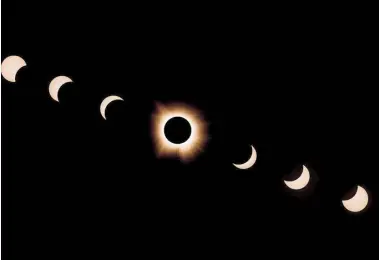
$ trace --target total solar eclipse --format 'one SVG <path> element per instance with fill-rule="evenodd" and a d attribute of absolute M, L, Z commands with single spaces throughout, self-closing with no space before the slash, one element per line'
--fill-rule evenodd
<path fill-rule="evenodd" d="M 184 162 L 192 161 L 204 148 L 207 142 L 207 125 L 200 111 L 183 103 L 174 103 L 166 104 L 156 103 L 156 110 L 152 116 L 152 135 L 155 146 L 156 155 L 159 157 L 177 157 Z"/>
<path fill-rule="evenodd" d="M 183 143 L 188 140 L 191 134 L 191 126 L 190 124 L 185 118 L 181 117 L 174 117 L 170 119 L 169 119 L 165 125 L 164 129 L 164 133 L 167 139 L 171 142 L 175 144 L 179 144 Z"/>

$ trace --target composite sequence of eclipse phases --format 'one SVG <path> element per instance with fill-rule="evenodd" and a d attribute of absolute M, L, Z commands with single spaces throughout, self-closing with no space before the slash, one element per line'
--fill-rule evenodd
<path fill-rule="evenodd" d="M 155 147 L 155 152 L 158 158 L 165 157 L 175 157 L 184 162 L 189 162 L 195 159 L 205 147 L 208 141 L 207 124 L 200 111 L 195 108 L 183 103 L 173 103 L 165 104 L 157 103 L 155 111 L 152 116 L 152 122 L 151 129 L 152 137 Z M 348 211 L 354 213 L 363 212 L 369 205 L 370 197 L 366 189 L 362 185 L 357 185 L 355 195 L 346 200 L 341 200 L 341 205 Z M 8 82 L 16 83 L 16 76 L 19 70 L 27 65 L 24 59 L 18 56 L 9 56 L 2 61 L 1 68 L 1 74 Z M 312 172 L 303 164 L 300 176 L 294 180 L 284 180 L 284 184 L 291 190 L 298 192 L 304 191 L 312 181 Z M 50 81 L 48 88 L 49 94 L 54 101 L 59 102 L 59 92 L 60 88 L 68 83 L 73 83 L 73 80 L 66 76 L 57 76 Z M 253 167 L 257 160 L 257 151 L 251 144 L 251 156 L 245 163 L 239 164 L 232 164 L 239 170 L 247 170 Z M 111 95 L 103 99 L 100 105 L 100 113 L 104 120 L 106 120 L 106 108 L 111 102 L 124 101 L 120 96 Z M 185 136 L 180 136 L 176 133 L 180 127 L 185 133 Z"/>

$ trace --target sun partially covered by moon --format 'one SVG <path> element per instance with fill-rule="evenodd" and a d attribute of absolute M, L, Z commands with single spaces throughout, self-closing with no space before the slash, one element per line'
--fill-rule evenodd
<path fill-rule="evenodd" d="M 253 146 L 251 144 L 252 152 L 252 153 L 249 159 L 249 160 L 242 164 L 233 164 L 236 168 L 244 170 L 251 168 L 255 163 L 257 159 L 257 153 Z"/>
<path fill-rule="evenodd" d="M 342 200 L 342 203 L 345 208 L 349 211 L 355 213 L 361 212 L 362 211 L 368 206 L 369 202 L 369 197 L 368 193 L 364 187 L 358 185 L 356 191 L 355 195 L 351 198 L 346 200 Z"/>
<path fill-rule="evenodd" d="M 206 144 L 208 139 L 207 130 L 207 124 L 204 119 L 202 113 L 198 110 L 188 105 L 181 103 L 174 103 L 166 104 L 156 103 L 156 109 L 152 116 L 152 134 L 156 155 L 159 157 L 177 157 L 183 162 L 188 162 L 193 160 L 202 151 Z M 190 128 L 185 140 L 177 141 L 171 140 L 166 136 L 167 132 L 167 126 L 174 120 L 180 120 L 186 123 Z M 179 127 L 171 126 L 171 131 L 176 135 L 178 131 L 180 131 Z"/>
<path fill-rule="evenodd" d="M 25 60 L 18 56 L 13 56 L 15 55 L 11 56 L 10 56 L 4 59 L 1 65 L 1 72 L 3 76 L 7 81 L 12 82 L 16 82 L 16 76 L 18 72 L 22 67 L 26 66 L 26 64 Z"/>
<path fill-rule="evenodd" d="M 306 166 L 304 164 L 302 167 L 302 171 L 299 177 L 295 180 L 290 181 L 284 180 L 284 182 L 290 189 L 295 190 L 299 190 L 303 189 L 307 186 L 311 179 L 310 172 Z"/>
<path fill-rule="evenodd" d="M 57 76 L 50 82 L 49 87 L 49 91 L 50 95 L 55 101 L 59 102 L 59 99 L 58 94 L 60 89 L 64 84 L 68 83 L 73 82 L 69 77 L 65 76 Z"/>

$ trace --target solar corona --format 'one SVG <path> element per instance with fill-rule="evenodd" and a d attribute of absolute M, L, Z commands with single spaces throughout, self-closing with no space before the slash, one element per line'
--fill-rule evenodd
<path fill-rule="evenodd" d="M 156 109 L 152 116 L 152 135 L 156 153 L 158 157 L 177 157 L 184 162 L 188 162 L 196 158 L 196 157 L 204 148 L 207 142 L 207 126 L 200 111 L 192 107 L 182 103 L 174 103 L 166 104 L 156 103 Z M 187 121 L 191 127 L 189 138 L 181 143 L 175 143 L 169 140 L 165 134 L 165 126 L 172 118 L 181 118 Z"/>

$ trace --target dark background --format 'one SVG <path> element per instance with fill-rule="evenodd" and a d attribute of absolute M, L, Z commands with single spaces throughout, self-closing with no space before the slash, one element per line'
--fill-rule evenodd
<path fill-rule="evenodd" d="M 272 7 L 255 11 L 245 16 L 235 12 L 202 11 L 195 15 L 185 8 L 147 5 L 138 7 L 125 4 L 108 3 L 80 5 L 76 3 L 32 3 L 16 1 L 2 1 L 2 60 L 9 55 L 20 55 L 28 64 L 18 72 L 16 84 L 2 79 L 2 238 L 4 259 L 24 259 L 36 256 L 40 259 L 54 259 L 59 256 L 86 257 L 102 253 L 120 256 L 172 254 L 179 247 L 180 256 L 205 248 L 214 253 L 222 253 L 237 243 L 241 252 L 261 250 L 266 254 L 280 253 L 284 257 L 303 254 L 296 251 L 302 249 L 307 255 L 332 249 L 338 252 L 362 250 L 358 243 L 364 244 L 364 251 L 374 247 L 366 241 L 377 237 L 376 189 L 378 132 L 377 120 L 377 41 L 368 16 L 361 20 L 354 12 L 342 18 L 336 13 L 311 15 L 308 9 L 299 18 L 289 15 L 277 16 Z M 149 129 L 155 101 L 167 102 L 180 101 L 201 109 L 210 126 L 208 131 L 211 138 L 204 152 L 192 163 L 186 165 L 175 159 L 156 159 Z M 346 213 L 340 200 L 359 183 L 370 191 L 372 202 L 368 211 L 357 215 Z M 311 190 L 296 193 L 288 191 L 282 180 L 303 163 L 313 171 Z M 59 92 L 60 103 L 53 101 L 48 94 L 48 83 L 59 74 L 70 77 L 75 82 L 65 85 Z M 251 143 L 257 149 L 258 159 L 253 168 L 243 171 L 235 169 L 231 163 L 241 163 L 249 158 Z M 120 95 L 126 102 L 114 102 L 107 109 L 107 121 L 103 120 L 99 111 L 101 100 L 109 95 Z"/>

